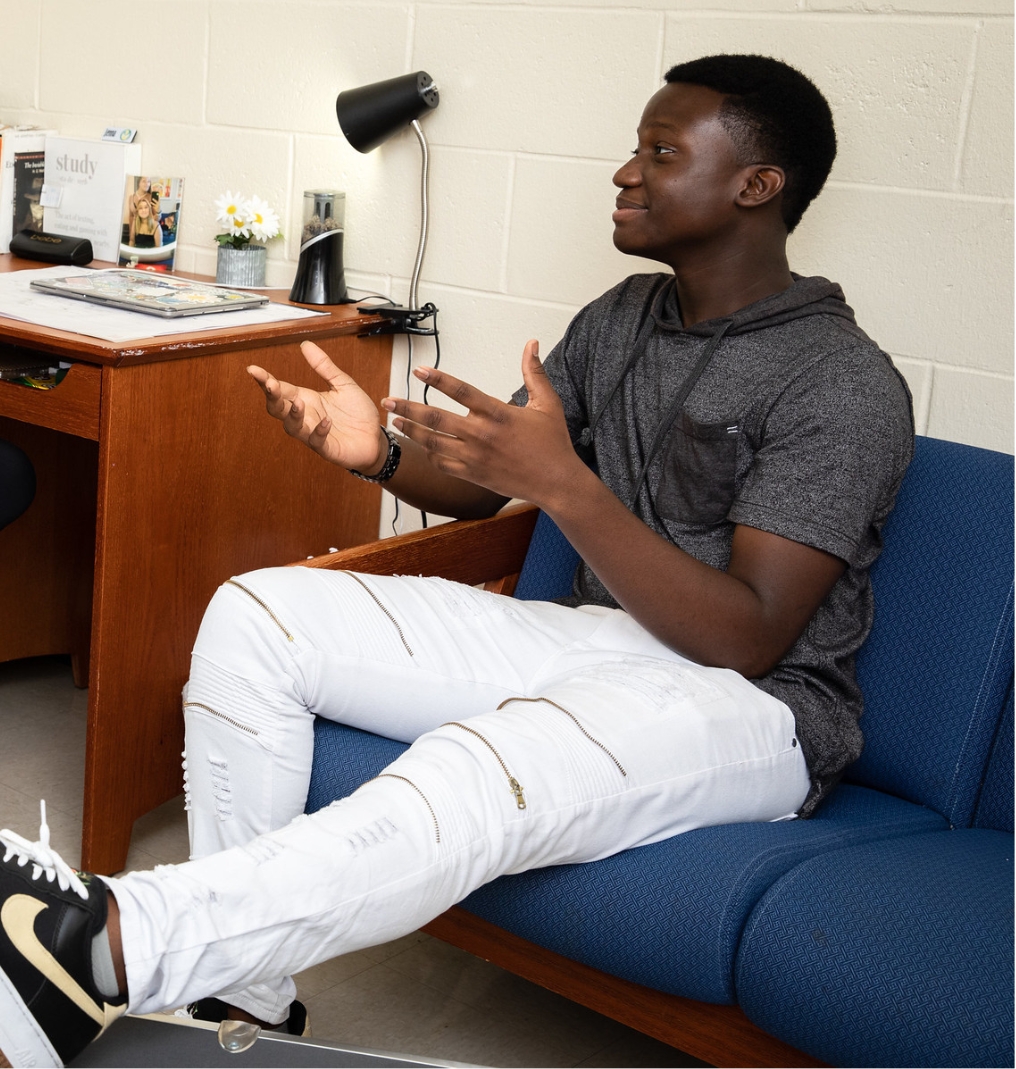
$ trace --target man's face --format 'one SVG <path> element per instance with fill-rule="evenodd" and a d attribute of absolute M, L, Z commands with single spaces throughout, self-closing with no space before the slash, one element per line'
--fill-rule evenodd
<path fill-rule="evenodd" d="M 638 127 L 638 149 L 612 178 L 619 190 L 614 215 L 614 245 L 622 252 L 659 260 L 672 266 L 680 254 L 718 238 L 734 226 L 738 216 L 735 199 L 744 182 L 746 167 L 738 162 L 734 146 L 718 115 L 723 96 L 709 88 L 675 82 L 664 87 L 649 100 Z"/>

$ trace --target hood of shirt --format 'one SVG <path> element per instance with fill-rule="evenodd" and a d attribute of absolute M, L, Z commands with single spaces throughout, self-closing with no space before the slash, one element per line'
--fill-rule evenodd
<path fill-rule="evenodd" d="M 819 276 L 804 277 L 792 273 L 793 283 L 785 291 L 770 295 L 740 309 L 730 315 L 703 321 L 687 328 L 682 325 L 676 287 L 672 282 L 664 288 L 654 303 L 653 316 L 657 326 L 665 330 L 682 332 L 691 336 L 712 337 L 722 331 L 724 335 L 738 335 L 774 326 L 813 315 L 834 315 L 854 324 L 854 312 L 846 302 L 841 286 Z"/>

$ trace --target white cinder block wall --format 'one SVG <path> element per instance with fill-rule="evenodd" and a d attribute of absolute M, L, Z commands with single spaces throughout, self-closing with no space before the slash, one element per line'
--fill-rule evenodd
<path fill-rule="evenodd" d="M 147 8 L 126 0 L 0 0 L 0 120 L 51 124 L 66 134 L 97 136 L 107 124 L 139 127 L 146 172 L 186 176 L 179 267 L 214 273 L 214 199 L 228 189 L 265 196 L 284 219 L 286 238 L 270 250 L 269 283 L 288 288 L 294 276 L 303 189 L 324 186 L 347 191 L 346 265 L 349 284 L 407 299 L 417 239 L 419 150 L 410 131 L 363 157 L 346 144 L 337 127 L 333 102 L 339 90 L 425 68 L 440 85 L 441 107 L 423 120 L 431 149 L 431 234 L 419 295 L 439 306 L 444 367 L 503 397 L 515 389 L 523 341 L 539 336 L 547 352 L 578 307 L 647 262 L 624 258 L 611 247 L 612 172 L 632 147 L 640 110 L 670 64 L 712 52 L 758 51 L 787 60 L 806 72 L 830 98 L 841 146 L 830 181 L 791 240 L 792 268 L 840 281 L 863 326 L 895 358 L 914 391 L 919 432 L 1008 451 L 1013 447 L 1013 9 L 1009 0 L 565 0 L 462 0 L 360 3 L 344 0 L 182 0 Z M 392 390 L 405 390 L 405 345 L 398 341 Z M 415 361 L 432 362 L 432 342 L 418 341 Z"/>

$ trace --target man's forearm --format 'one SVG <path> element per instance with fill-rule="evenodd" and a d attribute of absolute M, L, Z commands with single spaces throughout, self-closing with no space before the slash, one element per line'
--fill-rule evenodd
<path fill-rule="evenodd" d="M 567 493 L 541 504 L 621 607 L 666 645 L 700 663 L 737 670 L 751 679 L 769 672 L 792 645 L 844 568 L 842 562 L 824 552 L 749 528 L 737 528 L 729 571 L 722 571 L 700 562 L 646 526 L 591 472 L 573 482 Z"/>

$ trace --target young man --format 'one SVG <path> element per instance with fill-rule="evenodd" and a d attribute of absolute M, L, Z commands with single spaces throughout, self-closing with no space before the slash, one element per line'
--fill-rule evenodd
<path fill-rule="evenodd" d="M 433 579 L 272 568 L 228 581 L 213 598 L 199 632 L 185 695 L 187 793 L 194 861 L 107 881 L 75 877 L 47 848 L 1 833 L 9 846 L 0 878 L 0 1047 L 11 1058 L 67 1058 L 125 1006 L 141 1013 L 219 996 L 220 1012 L 291 1027 L 292 971 L 412 930 L 498 874 L 593 859 L 709 824 L 807 817 L 861 748 L 853 657 L 871 626 L 872 605 L 867 573 L 913 446 L 909 394 L 888 358 L 858 329 L 837 285 L 790 274 L 785 239 L 825 180 L 836 150 L 830 111 L 815 87 L 791 67 L 759 56 L 717 56 L 674 67 L 642 115 L 634 156 L 615 174 L 614 242 L 622 251 L 661 260 L 674 274 L 631 277 L 583 310 L 542 367 L 533 341 L 523 353 L 523 388 L 508 405 L 445 373 L 421 368 L 418 377 L 465 407 L 466 415 L 387 398 L 401 440 L 378 428 L 374 403 L 313 344 L 304 353 L 328 385 L 321 393 L 294 387 L 252 367 L 272 416 L 326 459 L 385 484 L 408 504 L 456 517 L 492 515 L 512 496 L 535 502 L 555 520 L 583 558 L 569 604 L 523 603 Z M 315 714 L 415 743 L 379 777 L 317 815 L 304 816 Z"/>

